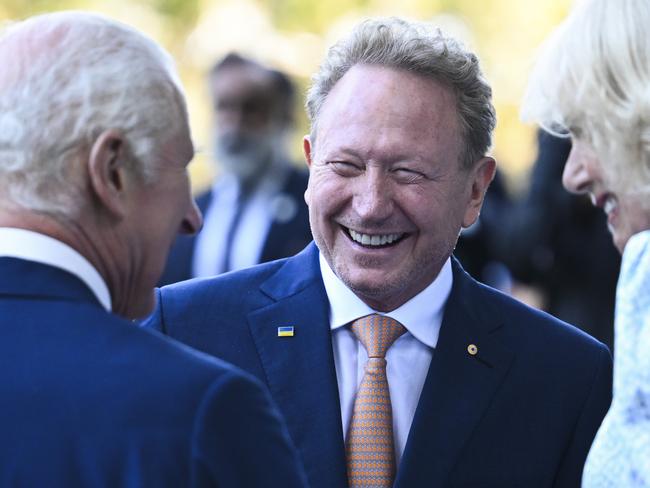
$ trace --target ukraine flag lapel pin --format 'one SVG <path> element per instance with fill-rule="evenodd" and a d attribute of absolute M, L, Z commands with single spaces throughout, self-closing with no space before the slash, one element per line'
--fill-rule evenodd
<path fill-rule="evenodd" d="M 280 337 L 293 337 L 294 335 L 294 327 L 292 326 L 282 326 L 277 328 L 277 336 Z"/>

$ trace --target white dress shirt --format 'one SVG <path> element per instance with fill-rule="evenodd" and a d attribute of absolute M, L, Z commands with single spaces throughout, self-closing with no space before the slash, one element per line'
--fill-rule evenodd
<path fill-rule="evenodd" d="M 408 330 L 387 350 L 387 376 L 393 413 L 393 433 L 395 441 L 396 463 L 400 461 L 427 374 L 433 353 L 437 343 L 445 304 L 451 290 L 452 278 L 451 261 L 447 260 L 436 279 L 424 290 L 397 309 L 384 314 L 400 322 Z M 333 272 L 324 258 L 320 254 L 320 268 L 330 306 L 330 323 L 339 393 L 344 436 L 346 437 L 353 410 L 355 397 L 362 378 L 367 360 L 367 352 L 351 331 L 347 325 L 358 318 L 377 312 L 360 300 Z"/>
<path fill-rule="evenodd" d="M 66 244 L 49 236 L 32 231 L 16 228 L 0 227 L 0 257 L 9 257 L 22 259 L 56 267 L 75 275 L 87 285 L 107 311 L 112 310 L 111 297 L 106 283 L 90 262 L 75 250 Z"/>

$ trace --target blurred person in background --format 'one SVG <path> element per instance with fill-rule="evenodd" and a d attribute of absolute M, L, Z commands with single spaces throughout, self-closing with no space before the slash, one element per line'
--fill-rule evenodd
<path fill-rule="evenodd" d="M 170 56 L 151 40 L 127 26 L 97 15 L 79 12 L 59 12 L 8 25 L 0 34 L 0 291 L 0 433 L 0 486 L 53 487 L 303 486 L 302 471 L 279 416 L 261 383 L 228 364 L 201 354 L 156 333 L 139 328 L 129 320 L 147 315 L 155 304 L 153 290 L 175 234 L 197 232 L 202 219 L 191 197 L 186 167 L 194 155 L 183 92 Z"/>
<path fill-rule="evenodd" d="M 563 185 L 571 192 L 589 195 L 593 204 L 605 211 L 609 231 L 616 247 L 623 255 L 616 296 L 614 398 L 610 409 L 596 437 L 585 466 L 583 487 L 650 487 L 650 338 L 650 35 L 650 3 L 646 0 L 591 0 L 579 4 L 564 23 L 547 41 L 533 72 L 523 108 L 523 118 L 537 121 L 550 130 L 570 134 L 573 146 L 563 174 Z"/>
<path fill-rule="evenodd" d="M 250 59 L 231 53 L 218 62 L 209 73 L 209 86 L 213 103 L 215 120 L 214 133 L 214 154 L 220 175 L 211 189 L 197 197 L 197 204 L 205 216 L 203 230 L 196 236 L 180 236 L 172 249 L 160 283 L 165 284 L 200 276 L 210 276 L 293 255 L 311 241 L 307 209 L 303 196 L 307 185 L 308 173 L 292 164 L 287 149 L 288 138 L 293 127 L 293 117 L 295 90 L 291 81 L 284 73 L 266 67 Z"/>
<path fill-rule="evenodd" d="M 541 308 L 559 318 L 575 325 L 612 348 L 613 344 L 614 295 L 620 263 L 620 256 L 613 245 L 605 224 L 606 219 L 602 211 L 592 206 L 586 196 L 569 194 L 562 186 L 562 173 L 571 149 L 570 139 L 557 137 L 541 130 L 538 135 L 538 154 L 533 166 L 528 190 L 521 198 L 513 202 L 512 207 L 502 215 L 499 225 L 492 234 L 500 243 L 500 254 L 517 281 L 533 287 L 541 293 Z"/>

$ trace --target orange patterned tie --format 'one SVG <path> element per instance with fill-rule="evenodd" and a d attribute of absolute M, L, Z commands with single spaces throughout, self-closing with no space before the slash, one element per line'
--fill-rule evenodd
<path fill-rule="evenodd" d="M 358 319 L 352 323 L 351 329 L 357 338 L 364 346 L 368 353 L 368 361 L 365 368 L 365 372 L 356 396 L 353 413 L 348 432 L 346 448 L 349 488 L 373 487 L 380 488 L 392 488 L 395 475 L 395 462 L 391 404 L 386 372 L 385 353 L 396 339 L 406 332 L 404 326 L 392 318 L 376 314 L 372 314 Z"/>

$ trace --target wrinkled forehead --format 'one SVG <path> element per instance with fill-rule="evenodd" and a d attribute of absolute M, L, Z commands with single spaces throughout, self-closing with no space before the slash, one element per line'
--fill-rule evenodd
<path fill-rule="evenodd" d="M 431 78 L 404 70 L 380 65 L 355 65 L 335 84 L 325 100 L 317 117 L 318 146 L 324 144 L 329 136 L 338 134 L 348 137 L 347 131 L 353 126 L 366 128 L 369 132 L 378 134 L 381 129 L 390 129 L 394 132 L 401 131 L 417 146 L 440 143 L 455 150 L 459 150 L 462 138 L 455 94 L 451 88 Z"/>

